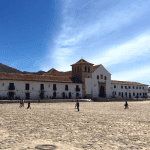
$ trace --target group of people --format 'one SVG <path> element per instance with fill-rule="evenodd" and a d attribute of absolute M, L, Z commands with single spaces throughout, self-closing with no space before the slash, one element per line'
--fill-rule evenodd
<path fill-rule="evenodd" d="M 77 99 L 75 106 L 75 110 L 77 108 L 79 112 L 79 101 Z M 20 100 L 20 107 L 24 107 L 24 100 Z M 27 109 L 29 109 L 30 108 L 31 110 L 30 103 L 32 101 L 28 101 L 28 105 Z M 127 100 L 125 104 L 124 103 L 125 109 L 129 107 L 128 106 Z"/>
<path fill-rule="evenodd" d="M 24 107 L 24 100 L 22 100 L 24 99 L 20 100 L 20 107 Z M 28 105 L 27 109 L 29 109 L 30 108 L 31 110 L 30 103 L 32 101 L 28 101 Z"/>

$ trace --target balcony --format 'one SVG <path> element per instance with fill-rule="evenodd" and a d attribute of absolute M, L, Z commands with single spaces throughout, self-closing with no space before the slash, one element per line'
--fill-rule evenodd
<path fill-rule="evenodd" d="M 15 90 L 15 86 L 10 86 L 9 85 L 8 90 Z"/>
<path fill-rule="evenodd" d="M 80 91 L 80 88 L 75 88 L 75 91 Z"/>

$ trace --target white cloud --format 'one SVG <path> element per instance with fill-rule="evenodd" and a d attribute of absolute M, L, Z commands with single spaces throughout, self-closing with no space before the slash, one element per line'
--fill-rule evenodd
<path fill-rule="evenodd" d="M 123 62 L 131 60 L 132 61 L 134 61 L 139 58 L 137 57 L 145 56 L 149 55 L 150 51 L 150 42 L 149 44 L 150 38 L 150 34 L 144 34 L 137 37 L 131 41 L 128 42 L 118 46 L 112 48 L 104 51 L 103 53 L 101 52 L 92 60 L 90 61 L 94 63 L 95 64 L 100 64 L 99 59 L 103 65 L 106 67 L 116 64 L 123 63 Z"/>
<path fill-rule="evenodd" d="M 64 60 L 68 61 L 68 56 L 74 55 L 72 54 L 76 52 L 76 47 L 78 47 L 78 51 L 80 51 L 80 45 L 83 49 L 85 42 L 85 40 L 89 38 L 91 39 L 91 43 L 95 43 L 95 39 L 93 37 L 97 36 L 97 38 L 105 35 L 113 31 L 117 30 L 121 27 L 126 26 L 132 23 L 132 21 L 137 19 L 139 17 L 147 13 L 148 9 L 143 9 L 147 5 L 144 3 L 139 4 L 141 5 L 127 5 L 123 8 L 115 7 L 109 11 L 105 12 L 99 12 L 99 14 L 98 14 L 93 13 L 92 17 L 87 10 L 87 17 L 85 17 L 85 20 L 90 16 L 91 18 L 96 16 L 96 20 L 91 22 L 90 21 L 86 21 L 83 25 L 84 20 L 80 20 L 76 19 L 79 17 L 77 16 L 73 16 L 77 18 L 73 18 L 70 14 L 71 14 L 71 9 L 69 8 L 73 8 L 74 11 L 77 11 L 80 6 L 76 5 L 75 7 L 73 1 L 68 1 L 70 2 L 66 2 L 65 7 L 63 13 L 64 18 L 64 22 L 62 25 L 62 30 L 55 42 L 54 53 L 55 59 L 59 60 L 64 58 Z M 63 48 L 64 46 L 69 47 L 69 49 Z M 93 50 L 98 48 L 97 47 L 93 47 Z M 133 45 L 125 45 L 128 46 L 132 46 L 133 48 Z M 110 54 L 114 52 L 110 51 L 109 51 Z M 97 10 L 94 11 L 97 12 Z"/>
<path fill-rule="evenodd" d="M 113 80 L 128 81 L 139 82 L 137 81 L 141 82 L 140 81 L 144 84 L 146 84 L 150 85 L 149 79 L 150 71 L 150 65 L 146 65 L 148 66 L 144 66 L 136 68 L 131 70 L 130 68 L 130 70 L 126 70 L 121 72 L 119 72 L 112 74 L 111 79 Z"/>

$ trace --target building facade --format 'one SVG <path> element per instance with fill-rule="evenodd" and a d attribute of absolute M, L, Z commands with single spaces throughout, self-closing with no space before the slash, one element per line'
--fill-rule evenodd
<path fill-rule="evenodd" d="M 77 63 L 71 65 L 72 67 L 72 71 L 64 72 L 59 72 L 53 68 L 47 72 L 41 75 L 27 74 L 12 73 L 8 73 L 0 72 L 0 98 L 13 99 L 18 99 L 16 98 L 25 99 L 47 99 L 54 98 L 52 99 L 58 98 L 56 99 L 63 98 L 74 99 L 78 97 L 83 98 L 87 97 L 88 98 L 95 98 L 104 97 L 109 98 L 113 97 L 120 98 L 144 98 L 148 96 L 148 85 L 135 82 L 119 81 L 111 80 L 111 74 L 105 69 L 103 65 L 98 65 L 94 66 L 94 64 L 88 62 L 81 58 Z"/>

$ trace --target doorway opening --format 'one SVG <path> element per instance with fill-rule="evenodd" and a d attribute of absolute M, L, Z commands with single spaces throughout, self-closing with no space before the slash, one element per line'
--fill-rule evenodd
<path fill-rule="evenodd" d="M 29 100 L 30 98 L 30 93 L 24 93 L 26 94 L 25 97 L 26 95 L 26 100 Z"/>

